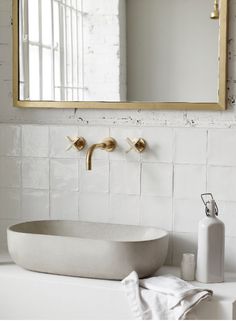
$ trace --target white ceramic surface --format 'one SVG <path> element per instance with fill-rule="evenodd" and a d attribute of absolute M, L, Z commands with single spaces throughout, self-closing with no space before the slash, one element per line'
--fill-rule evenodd
<path fill-rule="evenodd" d="M 75 278 L 37 273 L 24 270 L 13 264 L 5 263 L 0 265 L 0 320 L 134 320 L 123 286 L 119 281 L 98 280 L 85 278 Z M 224 283 L 208 284 L 207 288 L 212 289 L 214 293 L 213 300 L 201 302 L 195 309 L 195 319 L 200 320 L 235 320 L 236 306 L 236 274 L 230 273 L 226 273 L 226 279 Z M 171 274 L 180 277 L 179 268 L 167 266 L 163 266 L 158 272 L 159 275 Z M 206 285 L 195 281 L 193 286 L 205 288 Z M 2 258 L 0 255 L 0 263 Z"/>
<path fill-rule="evenodd" d="M 14 225 L 8 228 L 8 246 L 10 254 L 15 263 L 25 268 L 30 270 L 55 274 L 74 276 L 108 279 L 122 279 L 135 269 L 141 278 L 151 275 L 159 269 L 163 264 L 166 258 L 168 247 L 168 232 L 155 228 L 121 225 L 67 221 L 36 221 Z"/>

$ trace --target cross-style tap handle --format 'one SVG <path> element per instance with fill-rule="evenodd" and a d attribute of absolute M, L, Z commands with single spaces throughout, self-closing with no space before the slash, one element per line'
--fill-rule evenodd
<path fill-rule="evenodd" d="M 126 139 L 128 143 L 130 146 L 129 150 L 126 151 L 126 153 L 128 153 L 132 150 L 135 150 L 136 152 L 141 153 L 145 150 L 147 144 L 146 141 L 142 138 L 137 139 L 133 140 L 132 140 L 129 138 Z"/>
<path fill-rule="evenodd" d="M 68 151 L 72 148 L 74 147 L 75 148 L 79 151 L 83 150 L 86 144 L 86 142 L 84 138 L 82 137 L 72 137 L 74 138 L 67 136 L 66 138 L 70 141 L 70 145 L 67 147 L 66 151 Z"/>

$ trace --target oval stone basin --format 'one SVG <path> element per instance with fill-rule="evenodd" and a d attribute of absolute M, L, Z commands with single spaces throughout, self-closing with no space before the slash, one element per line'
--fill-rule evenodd
<path fill-rule="evenodd" d="M 168 232 L 157 228 L 108 224 L 80 222 L 76 221 L 37 221 L 18 224 L 9 227 L 7 232 L 9 253 L 16 264 L 26 269 L 35 271 L 63 275 L 93 278 L 110 279 L 121 280 L 134 270 L 138 273 L 140 278 L 149 276 L 156 272 L 164 263 L 167 255 L 168 247 Z"/>

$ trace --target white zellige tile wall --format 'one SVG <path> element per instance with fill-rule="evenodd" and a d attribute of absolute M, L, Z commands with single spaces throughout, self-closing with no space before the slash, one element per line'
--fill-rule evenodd
<path fill-rule="evenodd" d="M 230 10 L 228 94 L 229 100 L 227 111 L 221 112 L 184 111 L 110 110 L 83 110 L 17 109 L 12 106 L 12 73 L 11 0 L 0 0 L 0 249 L 0 253 L 6 252 L 6 227 L 19 221 L 45 219 L 66 219 L 159 226 L 171 232 L 171 238 L 168 263 L 179 264 L 182 251 L 196 251 L 198 221 L 204 216 L 204 209 L 200 199 L 200 193 L 211 190 L 218 202 L 221 217 L 226 225 L 226 269 L 232 271 L 236 269 L 236 134 L 236 0 L 229 0 Z M 90 145 L 110 135 L 117 139 L 119 145 L 116 151 L 108 155 L 105 151 L 96 151 L 94 159 L 94 169 L 91 173 L 85 172 L 85 154 L 73 150 L 65 152 L 68 143 L 64 140 L 67 135 L 73 136 L 80 135 L 84 136 Z M 147 151 L 141 155 L 133 153 L 126 154 L 127 144 L 125 138 L 144 137 L 148 143 Z"/>
<path fill-rule="evenodd" d="M 210 190 L 218 201 L 221 217 L 226 225 L 227 246 L 226 250 L 227 268 L 235 267 L 231 259 L 235 250 L 231 244 L 236 240 L 236 173 L 236 152 L 232 145 L 236 143 L 236 129 L 209 129 L 167 128 L 153 127 L 131 128 L 97 127 L 50 125 L 32 125 L 0 124 L 0 201 L 1 235 L 7 225 L 18 221 L 44 219 L 65 219 L 115 223 L 122 224 L 140 224 L 144 226 L 154 226 L 166 229 L 172 234 L 168 263 L 179 264 L 182 251 L 196 251 L 197 231 L 198 221 L 204 217 L 204 207 L 200 199 L 200 194 Z M 68 141 L 64 138 L 68 134 L 74 136 L 82 134 L 90 145 L 111 134 L 118 142 L 117 150 L 110 154 L 103 151 L 95 151 L 92 172 L 85 170 L 85 151 L 79 152 L 73 149 L 67 152 Z M 133 138 L 142 136 L 148 141 L 148 149 L 140 155 L 134 152 L 124 153 L 129 147 L 125 140 L 125 136 Z"/>

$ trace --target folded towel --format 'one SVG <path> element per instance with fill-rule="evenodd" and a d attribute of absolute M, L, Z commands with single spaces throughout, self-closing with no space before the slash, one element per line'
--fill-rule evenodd
<path fill-rule="evenodd" d="M 126 292 L 131 309 L 136 319 L 145 320 L 175 320 L 186 319 L 188 315 L 194 307 L 202 301 L 211 297 L 213 293 L 211 290 L 194 287 L 194 286 L 172 275 L 166 275 L 139 280 L 138 275 L 135 271 L 122 281 Z"/>

